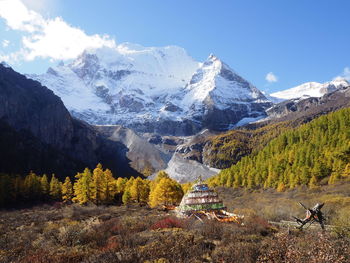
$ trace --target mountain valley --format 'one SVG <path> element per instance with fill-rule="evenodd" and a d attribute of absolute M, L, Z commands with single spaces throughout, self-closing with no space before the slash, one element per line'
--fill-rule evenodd
<path fill-rule="evenodd" d="M 60 97 L 73 118 L 67 112 L 63 113 L 69 121 L 60 127 L 75 131 L 74 125 L 82 127 L 78 130 L 89 131 L 89 135 L 77 136 L 83 140 L 94 138 L 89 150 L 79 155 L 79 151 L 69 150 L 69 147 L 81 147 L 74 144 L 69 146 L 69 138 L 74 141 L 77 135 L 70 135 L 52 142 L 49 138 L 41 138 L 34 127 L 23 127 L 44 143 L 51 145 L 57 150 L 62 152 L 75 152 L 68 157 L 76 159 L 90 167 L 101 160 L 114 170 L 116 166 L 108 155 L 112 154 L 110 147 L 115 147 L 124 164 L 119 166 L 124 171 L 130 169 L 128 174 L 140 173 L 150 175 L 163 170 L 182 183 L 192 181 L 199 175 L 208 178 L 237 162 L 243 157 L 261 148 L 283 131 L 296 127 L 321 115 L 349 106 L 349 84 L 344 78 L 322 84 L 311 82 L 283 91 L 266 96 L 251 84 L 236 73 L 226 64 L 212 54 L 202 63 L 194 61 L 184 49 L 173 46 L 158 48 L 148 48 L 126 42 L 114 49 L 108 48 L 87 50 L 69 64 L 60 63 L 57 67 L 49 68 L 44 75 L 27 75 L 53 91 Z M 4 70 L 10 70 L 8 66 L 3 66 Z"/>

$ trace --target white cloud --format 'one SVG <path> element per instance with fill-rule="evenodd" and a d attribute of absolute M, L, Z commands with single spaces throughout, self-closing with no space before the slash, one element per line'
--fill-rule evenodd
<path fill-rule="evenodd" d="M 278 77 L 272 72 L 269 72 L 266 76 L 265 78 L 267 82 L 268 81 L 269 83 L 273 83 L 278 81 Z"/>
<path fill-rule="evenodd" d="M 38 12 L 47 12 L 47 11 L 56 7 L 58 3 L 56 2 L 59 0 L 21 0 L 28 9 Z"/>
<path fill-rule="evenodd" d="M 9 46 L 10 42 L 10 41 L 5 39 L 5 40 L 2 41 L 2 47 L 6 48 L 7 47 Z"/>
<path fill-rule="evenodd" d="M 348 81 L 350 81 L 350 69 L 349 67 L 345 67 L 342 73 L 338 76 L 333 79 L 334 80 L 340 80 L 344 79 Z"/>
<path fill-rule="evenodd" d="M 14 30 L 20 30 L 29 32 L 33 32 L 39 30 L 44 26 L 44 20 L 41 15 L 33 11 L 27 9 L 25 5 L 19 0 L 0 0 L 0 17 L 6 20 L 8 27 Z"/>
<path fill-rule="evenodd" d="M 52 19 L 46 19 L 41 15 L 33 10 L 29 10 L 20 0 L 0 0 L 0 17 L 5 19 L 7 26 L 11 29 L 23 32 L 20 49 L 14 53 L 3 56 L 3 58 L 21 60 L 33 60 L 37 58 L 44 58 L 56 60 L 61 60 L 72 59 L 76 57 L 86 49 L 90 48 L 109 47 L 116 47 L 114 39 L 107 35 L 88 35 L 81 29 L 71 26 L 60 17 Z"/>

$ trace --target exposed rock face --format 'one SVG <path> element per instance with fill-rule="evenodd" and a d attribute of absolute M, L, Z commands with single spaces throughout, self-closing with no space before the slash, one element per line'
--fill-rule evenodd
<path fill-rule="evenodd" d="M 54 91 L 62 100 L 71 113 L 76 117 L 92 124 L 103 125 L 122 125 L 142 133 L 158 133 L 162 135 L 175 135 L 186 136 L 195 134 L 205 128 L 217 130 L 227 130 L 244 118 L 265 117 L 265 111 L 271 104 L 262 93 L 251 84 L 237 74 L 227 65 L 212 54 L 204 63 L 195 62 L 182 48 L 172 46 L 161 48 L 150 48 L 129 44 L 123 44 L 114 49 L 106 48 L 86 51 L 69 65 L 61 65 L 49 69 L 46 74 L 30 76 Z"/>
<path fill-rule="evenodd" d="M 157 171 L 165 169 L 169 160 L 170 160 L 172 154 L 150 143 L 144 138 L 140 136 L 130 129 L 121 126 L 115 125 L 117 126 L 97 126 L 96 129 L 110 140 L 115 141 L 121 143 L 127 147 L 128 151 L 127 156 L 131 161 L 131 166 L 138 171 L 142 172 L 146 169 L 150 169 L 153 171 Z"/>
<path fill-rule="evenodd" d="M 192 182 L 197 179 L 200 174 L 203 179 L 207 179 L 217 174 L 220 171 L 217 169 L 210 168 L 196 161 L 192 160 L 184 159 L 179 153 L 175 153 L 172 157 L 168 164 L 167 168 L 165 170 L 170 176 L 172 178 L 176 180 L 181 183 Z"/>
<path fill-rule="evenodd" d="M 0 160 L 1 172 L 27 173 L 31 170 L 48 173 L 54 172 L 61 176 L 67 175 L 72 176 L 77 172 L 87 166 L 93 168 L 99 161 L 115 171 L 119 164 L 121 173 L 123 168 L 129 173 L 136 173 L 128 167 L 128 161 L 125 156 L 126 148 L 120 144 L 107 141 L 100 136 L 96 130 L 84 122 L 72 118 L 59 97 L 50 90 L 42 86 L 38 82 L 31 80 L 7 67 L 0 65 L 0 121 L 3 128 L 0 132 L 2 138 L 7 137 L 10 141 L 1 140 L 1 144 L 9 146 L 9 141 L 13 142 L 10 156 L 6 155 L 7 148 L 0 147 L 4 159 Z M 17 166 L 12 164 L 19 160 Z M 17 155 L 14 149 L 18 149 Z M 51 167 L 46 164 L 51 163 Z"/>

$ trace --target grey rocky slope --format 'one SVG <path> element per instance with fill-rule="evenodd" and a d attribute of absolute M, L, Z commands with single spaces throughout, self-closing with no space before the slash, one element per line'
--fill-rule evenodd
<path fill-rule="evenodd" d="M 212 133 L 207 130 L 206 131 L 194 136 L 179 137 L 173 136 L 162 136 L 154 134 L 144 134 L 140 135 L 128 128 L 116 125 L 118 126 L 96 126 L 96 129 L 110 140 L 122 143 L 124 145 L 128 148 L 127 156 L 131 161 L 131 166 L 138 171 L 143 173 L 148 172 L 155 173 L 150 178 L 154 177 L 157 171 L 164 170 L 174 179 L 182 183 L 193 181 L 200 175 L 206 179 L 216 174 L 219 170 L 208 167 L 200 162 L 202 161 L 186 153 L 193 153 L 194 148 L 200 145 L 195 143 Z M 201 151 L 201 148 L 196 149 Z"/>
<path fill-rule="evenodd" d="M 114 126 L 112 125 L 110 126 L 96 126 L 96 129 L 107 138 L 112 141 L 121 143 L 126 146 L 128 150 L 126 154 L 130 161 L 130 165 L 135 169 L 140 172 L 142 172 L 146 169 L 151 169 L 152 172 L 157 171 L 165 169 L 169 160 L 170 160 L 172 154 L 171 151 L 168 151 L 163 148 L 150 143 L 147 139 L 139 135 L 130 129 L 118 125 Z"/>

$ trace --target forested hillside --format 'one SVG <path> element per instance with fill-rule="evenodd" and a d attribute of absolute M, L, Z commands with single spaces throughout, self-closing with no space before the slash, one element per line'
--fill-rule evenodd
<path fill-rule="evenodd" d="M 248 129 L 232 130 L 222 134 L 214 136 L 208 138 L 205 145 L 203 153 L 203 159 L 206 164 L 212 167 L 223 169 L 227 168 L 235 164 L 243 157 L 261 149 L 269 142 L 285 131 L 301 124 L 299 120 L 295 121 L 286 121 L 268 125 L 255 129 Z"/>
<path fill-rule="evenodd" d="M 308 185 L 311 187 L 323 184 L 332 183 L 341 179 L 350 178 L 350 109 L 343 109 L 336 112 L 325 115 L 299 127 L 284 132 L 276 138 L 271 141 L 262 149 L 250 155 L 243 158 L 236 164 L 227 169 L 223 170 L 219 175 L 208 180 L 211 185 L 224 185 L 230 187 L 237 187 L 241 186 L 250 188 L 257 187 L 272 187 L 281 190 L 288 188 L 292 188 L 298 185 Z"/>

